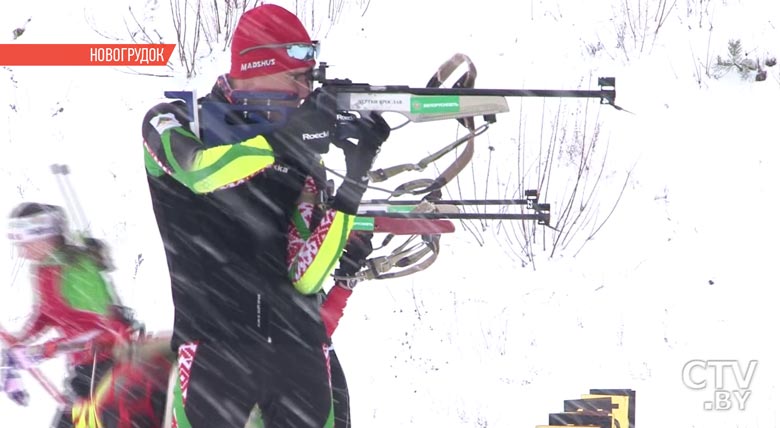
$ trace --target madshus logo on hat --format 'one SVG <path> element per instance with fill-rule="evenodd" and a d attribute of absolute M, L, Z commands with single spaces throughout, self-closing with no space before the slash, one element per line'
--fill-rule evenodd
<path fill-rule="evenodd" d="M 253 61 L 240 64 L 240 68 L 242 72 L 247 70 L 261 68 L 275 66 L 275 58 L 263 60 L 257 61 Z"/>

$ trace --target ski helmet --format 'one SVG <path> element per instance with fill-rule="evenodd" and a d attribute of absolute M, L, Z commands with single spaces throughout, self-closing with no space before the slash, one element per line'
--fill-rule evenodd
<path fill-rule="evenodd" d="M 32 202 L 27 202 L 19 205 L 13 209 L 9 217 L 8 232 L 8 237 L 12 242 L 19 243 L 23 243 L 33 241 L 38 239 L 56 236 L 63 236 L 66 232 L 66 218 L 63 209 L 58 206 Z"/>

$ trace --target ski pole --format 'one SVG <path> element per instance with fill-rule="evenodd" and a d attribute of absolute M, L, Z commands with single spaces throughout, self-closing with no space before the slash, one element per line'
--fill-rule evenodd
<path fill-rule="evenodd" d="M 69 212 L 69 217 L 72 218 L 77 231 L 83 237 L 89 233 L 89 225 L 83 210 L 79 202 L 74 189 L 69 179 L 69 169 L 67 165 L 63 164 L 52 164 L 51 169 L 60 190 L 62 194 Z"/>
<path fill-rule="evenodd" d="M 12 288 L 16 282 L 19 273 L 25 264 L 25 260 L 21 257 L 15 256 L 14 259 L 14 263 L 12 268 L 10 282 Z"/>
<path fill-rule="evenodd" d="M 52 383 L 42 372 L 39 368 L 31 368 L 27 370 L 39 383 L 50 395 L 60 405 L 66 405 L 68 401 L 65 397 Z"/>

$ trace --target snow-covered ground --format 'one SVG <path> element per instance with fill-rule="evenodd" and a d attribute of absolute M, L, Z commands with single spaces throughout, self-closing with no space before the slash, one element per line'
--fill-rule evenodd
<path fill-rule="evenodd" d="M 477 88 L 596 89 L 597 76 L 617 77 L 617 104 L 630 112 L 576 99 L 509 99 L 511 112 L 502 114 L 486 135 L 479 137 L 474 162 L 448 190 L 466 197 L 511 197 L 521 176 L 529 189 L 541 180 L 537 169 L 551 139 L 560 139 L 541 199 L 552 204 L 552 222 L 560 220 L 578 168 L 578 141 L 586 141 L 599 128 L 589 180 L 580 186 L 593 191 L 579 229 L 567 247 L 551 251 L 556 232 L 537 230 L 534 264 L 526 264 L 514 237 L 520 225 L 494 222 L 482 230 L 474 221 L 443 237 L 441 254 L 432 268 L 407 278 L 362 284 L 356 291 L 334 339 L 350 383 L 355 427 L 441 426 L 454 427 L 530 427 L 547 423 L 547 414 L 562 410 L 562 400 L 576 398 L 592 388 L 630 388 L 637 391 L 637 423 L 643 427 L 775 427 L 779 355 L 771 333 L 780 320 L 775 309 L 777 210 L 775 183 L 780 182 L 776 119 L 780 87 L 780 68 L 769 67 L 766 81 L 743 80 L 735 71 L 716 79 L 706 75 L 717 55 L 726 56 L 729 39 L 740 39 L 749 58 L 762 60 L 780 53 L 780 5 L 761 0 L 661 1 L 619 2 L 484 0 L 478 3 L 437 0 L 345 0 L 341 2 L 276 2 L 299 9 L 323 44 L 321 59 L 331 64 L 330 76 L 377 84 L 424 85 L 436 68 L 456 51 L 469 55 L 478 68 Z M 142 161 L 140 118 L 168 89 L 208 90 L 217 74 L 227 71 L 229 56 L 219 52 L 199 61 L 197 77 L 187 80 L 173 55 L 174 68 L 0 67 L 0 146 L 4 155 L 0 178 L 0 213 L 25 200 L 64 203 L 48 165 L 66 163 L 93 233 L 110 241 L 119 268 L 112 274 L 124 300 L 152 330 L 168 330 L 172 314 L 164 257 L 149 203 Z M 18 3 L 0 15 L 0 43 L 106 43 L 98 32 L 127 41 L 124 19 L 135 28 L 126 6 L 132 6 L 137 18 L 173 42 L 167 1 L 102 2 L 83 1 Z M 697 381 L 711 381 L 702 391 L 686 387 L 682 369 L 689 360 L 710 360 L 759 361 L 745 410 L 707 411 L 702 403 L 714 397 L 714 370 L 693 372 Z M 377 163 L 381 167 L 420 159 L 463 133 L 453 123 L 411 124 L 391 135 Z M 9 330 L 20 327 L 32 301 L 24 268 L 1 289 L 0 320 Z M 47 427 L 55 404 L 28 377 L 32 406 L 22 409 L 0 396 L 2 420 L 29 421 L 27 426 Z M 15 259 L 9 245 L 8 256 L 0 258 L 0 277 L 13 278 Z M 50 361 L 42 367 L 55 378 L 61 374 L 62 361 Z M 342 5 L 335 25 L 327 19 L 328 5 Z M 24 35 L 13 41 L 12 30 L 25 25 Z M 738 389 L 728 370 L 725 389 Z M 584 240 L 609 216 L 593 239 Z M 137 72 L 172 75 L 168 77 L 144 76 Z M 338 152 L 327 155 L 338 166 Z"/>

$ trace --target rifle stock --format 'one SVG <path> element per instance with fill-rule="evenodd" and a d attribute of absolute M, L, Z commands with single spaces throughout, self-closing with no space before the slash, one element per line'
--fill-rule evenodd
<path fill-rule="evenodd" d="M 362 92 L 351 92 L 348 87 L 346 92 L 337 93 L 337 106 L 340 110 L 362 112 L 393 112 L 398 113 L 415 123 L 480 116 L 492 115 L 508 112 L 510 108 L 505 98 L 501 96 L 469 95 L 416 95 L 410 92 L 399 92 L 385 93 L 368 91 Z"/>

